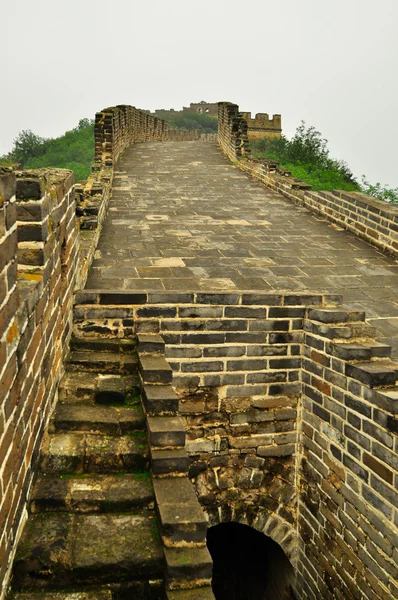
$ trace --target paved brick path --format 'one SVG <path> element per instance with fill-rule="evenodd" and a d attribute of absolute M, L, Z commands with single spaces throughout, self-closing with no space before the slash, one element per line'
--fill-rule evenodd
<path fill-rule="evenodd" d="M 215 145 L 207 142 L 142 143 L 128 149 L 119 161 L 113 188 L 113 197 L 87 284 L 90 289 L 219 291 L 240 290 L 274 290 L 317 291 L 342 293 L 346 302 L 366 311 L 368 320 L 379 329 L 380 337 L 393 345 L 398 355 L 398 263 L 380 253 L 351 234 L 338 229 L 266 188 L 233 166 L 221 153 Z"/>

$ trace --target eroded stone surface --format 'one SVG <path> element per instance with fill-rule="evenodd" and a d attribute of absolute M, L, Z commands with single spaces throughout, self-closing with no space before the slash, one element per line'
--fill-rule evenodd
<path fill-rule="evenodd" d="M 62 513 L 41 513 L 30 518 L 18 550 L 14 565 L 14 581 L 16 587 L 23 586 L 28 589 L 42 589 L 54 584 L 58 587 L 75 584 L 120 581 L 127 580 L 131 581 L 149 577 L 153 578 L 162 577 L 163 571 L 163 552 L 157 531 L 156 520 L 153 515 L 118 514 L 90 515 L 78 515 Z"/>

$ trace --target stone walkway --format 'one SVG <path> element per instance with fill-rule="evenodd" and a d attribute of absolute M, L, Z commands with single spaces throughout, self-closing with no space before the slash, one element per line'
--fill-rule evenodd
<path fill-rule="evenodd" d="M 128 149 L 119 160 L 113 188 L 113 196 L 86 287 L 90 289 L 200 291 L 308 291 L 343 293 L 345 303 L 366 311 L 368 321 L 379 330 L 379 340 L 393 344 L 394 354 L 398 355 L 398 262 L 382 254 L 353 235 L 332 225 L 266 188 L 232 165 L 214 144 L 206 142 L 169 142 L 138 144 Z"/>

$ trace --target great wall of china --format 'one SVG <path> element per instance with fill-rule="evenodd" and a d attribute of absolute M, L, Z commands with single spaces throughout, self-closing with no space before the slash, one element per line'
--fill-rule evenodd
<path fill-rule="evenodd" d="M 206 545 L 207 532 L 232 521 L 262 532 L 283 550 L 293 569 L 292 592 L 299 599 L 390 600 L 397 598 L 398 530 L 398 328 L 398 208 L 357 193 L 315 192 L 270 160 L 253 160 L 248 141 L 248 118 L 234 103 L 218 103 L 218 139 L 201 139 L 193 132 L 172 133 L 164 120 L 126 105 L 97 112 L 95 124 L 95 161 L 88 182 L 74 186 L 72 172 L 52 169 L 20 172 L 0 168 L 0 341 L 1 395 L 0 422 L 0 560 L 1 600 L 122 600 L 128 599 L 210 600 L 213 562 Z"/>

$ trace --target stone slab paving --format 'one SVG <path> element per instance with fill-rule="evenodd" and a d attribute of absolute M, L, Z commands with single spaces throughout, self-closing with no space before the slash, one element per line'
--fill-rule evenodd
<path fill-rule="evenodd" d="M 125 151 L 118 163 L 113 186 L 112 199 L 86 287 L 90 289 L 108 289 L 146 291 L 164 290 L 171 291 L 316 291 L 342 293 L 345 302 L 366 312 L 368 321 L 379 330 L 379 339 L 390 343 L 398 355 L 398 262 L 384 255 L 363 241 L 269 190 L 233 165 L 223 156 L 215 144 L 207 142 L 140 143 Z"/>

